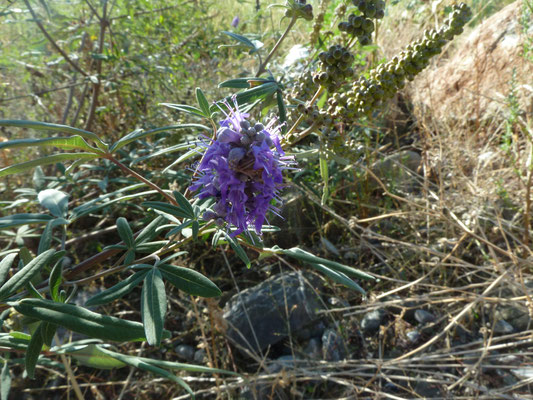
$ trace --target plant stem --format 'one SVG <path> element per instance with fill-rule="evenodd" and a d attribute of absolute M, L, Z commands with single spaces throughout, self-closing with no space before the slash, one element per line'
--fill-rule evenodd
<path fill-rule="evenodd" d="M 145 178 L 131 169 L 126 166 L 116 159 L 110 154 L 107 154 L 103 157 L 110 161 L 118 166 L 121 170 L 130 175 L 134 177 L 153 189 L 157 191 L 165 197 L 170 203 L 174 205 L 179 206 L 175 199 L 158 186 Z"/>
<path fill-rule="evenodd" d="M 303 120 L 304 118 L 304 114 L 302 114 L 296 121 L 287 133 L 285 137 L 289 137 Z M 324 87 L 320 86 L 317 91 L 309 102 L 308 104 L 311 105 L 316 101 L 322 92 Z M 298 137 L 296 141 L 292 142 L 286 142 L 283 147 L 285 147 L 290 144 L 293 144 L 304 138 L 306 136 L 312 131 L 309 128 L 302 133 L 306 133 L 305 134 Z M 314 127 L 314 125 L 311 126 Z"/>
<path fill-rule="evenodd" d="M 259 77 L 266 70 L 265 67 L 279 47 L 280 45 L 283 41 L 296 22 L 297 18 L 293 17 L 289 23 L 286 29 L 282 35 L 272 49 L 263 62 L 261 63 L 257 72 L 256 77 Z"/>
<path fill-rule="evenodd" d="M 83 394 L 78 384 L 74 374 L 70 366 L 70 363 L 64 353 L 59 354 L 59 355 L 67 373 L 67 375 L 72 385 L 74 391 L 78 400 L 83 400 L 84 398 Z M 55 339 L 58 344 L 60 344 L 59 338 L 56 332 L 55 337 Z"/>

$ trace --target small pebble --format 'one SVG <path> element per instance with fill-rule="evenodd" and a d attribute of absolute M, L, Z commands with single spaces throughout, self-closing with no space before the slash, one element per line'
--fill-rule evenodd
<path fill-rule="evenodd" d="M 426 324 L 436 321 L 436 317 L 431 313 L 427 311 L 419 309 L 415 311 L 415 320 L 419 322 L 419 323 L 423 325 Z"/>

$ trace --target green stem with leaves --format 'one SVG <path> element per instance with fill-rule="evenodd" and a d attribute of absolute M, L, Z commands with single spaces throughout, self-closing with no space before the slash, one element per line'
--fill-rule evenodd
<path fill-rule="evenodd" d="M 107 154 L 103 157 L 115 164 L 124 172 L 134 177 L 153 189 L 157 191 L 162 195 L 172 204 L 179 207 L 179 206 L 175 199 L 158 186 L 145 178 L 141 175 L 126 166 L 119 161 L 110 154 Z"/>

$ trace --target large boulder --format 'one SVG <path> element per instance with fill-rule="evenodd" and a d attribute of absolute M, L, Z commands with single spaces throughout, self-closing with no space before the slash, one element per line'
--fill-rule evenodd
<path fill-rule="evenodd" d="M 465 121 L 476 122 L 490 121 L 499 116 L 505 116 L 508 108 L 506 99 L 509 95 L 513 80 L 521 111 L 533 112 L 533 88 L 530 81 L 533 74 L 532 50 L 530 40 L 533 35 L 533 22 L 522 1 L 515 1 L 478 25 L 471 32 L 467 31 L 457 38 L 457 47 L 453 50 L 450 58 L 439 61 L 436 66 L 425 71 L 416 79 L 411 90 L 413 103 L 421 109 L 423 115 L 426 108 L 436 120 L 447 122 Z M 529 45 L 529 55 L 525 57 L 525 52 Z M 528 23 L 521 23 L 525 18 Z"/>
<path fill-rule="evenodd" d="M 318 312 L 324 308 L 314 289 L 319 286 L 318 281 L 313 275 L 300 272 L 293 272 L 276 275 L 257 285 L 234 295 L 225 306 L 224 318 L 228 324 L 226 335 L 245 355 L 248 350 L 255 353 L 283 340 L 290 334 L 294 334 L 321 318 Z"/>

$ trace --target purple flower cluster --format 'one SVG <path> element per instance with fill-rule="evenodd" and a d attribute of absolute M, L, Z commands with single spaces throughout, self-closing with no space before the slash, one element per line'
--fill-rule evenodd
<path fill-rule="evenodd" d="M 204 220 L 214 219 L 220 227 L 226 222 L 238 228 L 232 233 L 233 237 L 253 226 L 259 235 L 268 211 L 277 213 L 278 209 L 272 205 L 273 201 L 281 202 L 278 193 L 283 183 L 282 170 L 293 164 L 293 157 L 286 157 L 281 147 L 273 121 L 265 127 L 262 123 L 251 124 L 247 119 L 249 115 L 232 109 L 230 113 L 220 124 L 216 139 L 209 145 L 198 167 L 199 177 L 190 188 L 194 191 L 199 190 L 198 198 L 213 198 L 215 203 L 211 211 L 204 212 Z"/>

